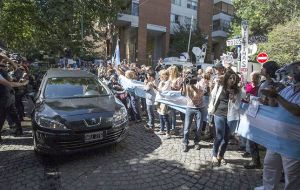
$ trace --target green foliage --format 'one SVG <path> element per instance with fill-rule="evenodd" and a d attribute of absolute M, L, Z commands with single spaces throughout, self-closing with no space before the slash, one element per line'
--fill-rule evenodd
<path fill-rule="evenodd" d="M 170 50 L 168 54 L 170 55 L 168 56 L 173 56 L 177 57 L 182 53 L 187 51 L 187 49 L 190 31 L 189 26 L 180 25 L 174 32 L 174 33 L 171 37 Z M 200 30 L 198 29 L 194 31 L 193 31 L 191 35 L 190 50 L 190 52 L 193 47 L 200 47 L 200 49 L 205 42 L 206 42 L 205 38 L 206 36 L 202 34 Z"/>
<path fill-rule="evenodd" d="M 23 53 L 25 55 L 42 50 L 49 53 L 51 51 L 56 54 L 62 52 L 63 48 L 67 47 L 71 48 L 74 54 L 80 54 L 83 45 L 85 51 L 89 51 L 89 49 L 93 48 L 93 42 L 86 40 L 86 36 L 92 36 L 95 41 L 101 40 L 106 35 L 106 31 L 99 30 L 99 28 L 105 27 L 116 19 L 121 0 L 36 0 L 2 0 L 0 3 L 0 39 L 9 49 Z M 83 42 L 81 35 L 81 23 L 83 27 Z"/>
<path fill-rule="evenodd" d="M 300 5 L 300 0 L 233 0 L 233 4 L 235 9 L 236 18 L 234 20 L 235 24 L 233 25 L 236 27 L 241 24 L 241 20 L 248 20 L 249 22 L 250 32 L 254 35 L 261 35 L 266 34 L 270 31 L 278 24 L 282 24 L 296 17 L 300 16 L 300 11 L 299 13 Z"/>
<path fill-rule="evenodd" d="M 233 0 L 233 4 L 235 9 L 235 15 L 232 21 L 231 28 L 229 34 L 229 39 L 241 36 L 241 20 L 248 20 L 249 26 L 249 36 L 260 35 L 268 35 L 269 41 L 264 44 L 259 44 L 259 52 L 264 51 L 268 53 L 270 60 L 274 60 L 282 64 L 291 62 L 295 60 L 299 60 L 299 45 L 300 31 L 299 27 L 300 11 L 300 0 Z M 256 55 L 250 56 L 250 60 L 256 60 Z M 227 49 L 233 48 L 231 47 Z"/>
<path fill-rule="evenodd" d="M 259 46 L 260 51 L 262 51 L 267 52 L 270 60 L 272 60 L 276 61 L 280 64 L 284 64 L 294 62 L 292 61 L 300 60 L 300 19 L 298 18 L 290 21 L 285 24 L 278 24 L 268 35 L 269 39 L 268 43 L 263 44 Z"/>

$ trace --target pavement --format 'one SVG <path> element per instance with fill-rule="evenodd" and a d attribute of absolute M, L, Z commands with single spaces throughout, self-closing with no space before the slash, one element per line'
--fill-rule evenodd
<path fill-rule="evenodd" d="M 186 153 L 182 152 L 181 136 L 172 136 L 171 140 L 154 133 L 146 132 L 142 123 L 138 124 L 130 124 L 128 137 L 119 144 L 103 148 L 82 154 L 58 156 L 54 158 L 48 157 L 43 157 L 36 155 L 33 149 L 33 141 L 31 135 L 30 121 L 22 123 L 24 127 L 24 136 L 20 137 L 12 137 L 5 129 L 2 135 L 4 140 L 0 145 L 0 189 L 11 190 L 25 189 L 48 190 L 74 190 L 78 189 L 89 190 L 122 189 L 133 189 L 142 190 L 153 189 L 157 190 L 164 189 L 201 190 L 199 189 L 212 190 L 231 189 L 235 190 L 239 189 L 244 190 L 251 189 L 262 184 L 261 174 L 262 176 L 262 169 L 248 170 L 243 169 L 243 164 L 250 160 L 242 157 L 236 150 L 236 145 L 229 146 L 225 156 L 228 163 L 222 166 L 212 168 L 211 163 L 211 157 L 212 143 L 201 141 L 202 148 L 198 150 L 193 149 L 191 140 L 191 149 Z"/>

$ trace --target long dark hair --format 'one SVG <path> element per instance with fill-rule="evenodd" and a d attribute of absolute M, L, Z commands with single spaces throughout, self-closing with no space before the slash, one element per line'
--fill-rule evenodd
<path fill-rule="evenodd" d="M 222 84 L 224 88 L 222 89 L 227 90 L 228 86 L 227 87 L 227 82 L 229 79 L 231 75 L 235 75 L 236 76 L 236 80 L 234 84 L 232 84 L 234 85 L 229 88 L 235 91 L 233 92 L 236 94 L 238 94 L 240 90 L 240 89 L 238 85 L 240 81 L 240 76 L 239 78 L 238 74 L 231 70 L 227 70 L 225 74 L 224 73 L 224 77 L 223 84 Z"/>

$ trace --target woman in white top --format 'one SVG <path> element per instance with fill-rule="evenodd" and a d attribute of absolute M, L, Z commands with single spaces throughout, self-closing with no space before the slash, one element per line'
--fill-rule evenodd
<path fill-rule="evenodd" d="M 209 113 L 214 115 L 214 120 L 216 132 L 216 136 L 214 141 L 213 150 L 213 155 L 212 162 L 220 165 L 220 163 L 226 164 L 224 157 L 225 152 L 227 148 L 230 133 L 234 131 L 237 124 L 239 120 L 239 109 L 241 101 L 241 91 L 238 85 L 239 81 L 239 77 L 234 71 L 229 70 L 225 74 L 224 78 L 218 83 L 214 86 L 214 88 L 211 93 L 211 97 L 208 110 Z"/>
<path fill-rule="evenodd" d="M 169 119 L 168 108 L 166 104 L 161 103 L 158 105 L 157 112 L 159 113 L 160 125 L 160 133 L 158 133 L 162 135 L 165 134 L 165 128 L 167 129 L 166 136 L 168 138 L 170 138 L 170 123 Z M 158 93 L 161 93 L 165 91 L 170 91 L 171 89 L 171 84 L 169 80 L 169 71 L 167 70 L 161 70 L 159 73 L 160 78 L 160 82 L 157 89 Z"/>

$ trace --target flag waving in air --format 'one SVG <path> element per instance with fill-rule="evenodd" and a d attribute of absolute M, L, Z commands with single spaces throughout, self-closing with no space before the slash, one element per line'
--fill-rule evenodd
<path fill-rule="evenodd" d="M 120 65 L 120 55 L 119 42 L 119 38 L 117 41 L 115 52 L 115 58 L 114 59 L 116 66 Z"/>

